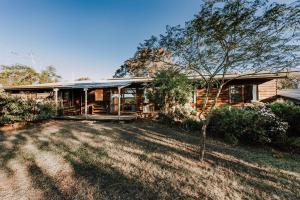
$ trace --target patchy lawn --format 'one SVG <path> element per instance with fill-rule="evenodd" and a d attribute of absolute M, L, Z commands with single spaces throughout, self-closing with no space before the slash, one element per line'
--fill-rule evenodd
<path fill-rule="evenodd" d="M 146 199 L 300 199 L 300 156 L 284 154 L 284 158 L 279 159 L 273 158 L 270 150 L 250 148 L 232 147 L 213 140 L 208 140 L 208 150 L 205 162 L 199 162 L 196 155 L 198 138 L 155 123 L 136 122 L 125 124 L 103 122 L 51 121 L 50 122 L 36 125 L 20 131 L 0 133 L 0 199 L 7 199 Z"/>

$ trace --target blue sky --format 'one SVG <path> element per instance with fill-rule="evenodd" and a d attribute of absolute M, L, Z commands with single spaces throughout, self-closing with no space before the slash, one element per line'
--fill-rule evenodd
<path fill-rule="evenodd" d="M 133 55 L 139 43 L 153 35 L 158 35 L 164 32 L 166 25 L 173 25 L 182 24 L 193 17 L 199 9 L 201 1 L 197 0 L 96 0 L 82 1 L 84 0 L 0 0 L 0 64 L 10 64 L 19 63 L 34 66 L 38 71 L 50 65 L 54 65 L 65 80 L 70 80 L 83 76 L 87 76 L 93 79 L 98 79 L 111 77 L 116 69 L 128 58 Z"/>

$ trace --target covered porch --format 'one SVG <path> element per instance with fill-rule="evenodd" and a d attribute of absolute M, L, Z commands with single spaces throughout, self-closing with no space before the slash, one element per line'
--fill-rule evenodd
<path fill-rule="evenodd" d="M 67 85 L 63 87 L 58 87 L 53 89 L 53 95 L 58 114 L 67 118 L 79 119 L 84 118 L 108 120 L 115 119 L 129 119 L 136 118 L 136 115 L 144 110 L 144 99 L 145 101 L 144 89 L 141 84 L 127 82 L 100 83 L 79 83 Z"/>

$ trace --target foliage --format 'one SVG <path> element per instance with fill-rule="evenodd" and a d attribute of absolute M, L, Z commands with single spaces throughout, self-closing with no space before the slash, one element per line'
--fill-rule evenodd
<path fill-rule="evenodd" d="M 56 71 L 56 68 L 52 66 L 48 66 L 44 71 L 43 69 L 39 75 L 39 83 L 49 83 L 58 82 L 61 78 L 62 77 L 58 75 Z"/>
<path fill-rule="evenodd" d="M 288 136 L 293 137 L 291 136 L 300 137 L 300 125 L 299 121 L 300 117 L 300 106 L 295 105 L 290 103 L 271 103 L 273 104 L 268 104 L 267 107 L 271 109 L 273 113 L 274 113 L 280 118 L 284 121 L 288 122 L 289 126 L 288 131 Z"/>
<path fill-rule="evenodd" d="M 14 65 L 8 66 L 2 65 L 0 69 L 0 83 L 4 86 L 11 86 L 26 85 L 30 85 L 36 83 L 50 83 L 59 81 L 61 77 L 56 73 L 56 69 L 52 66 L 47 67 L 47 68 L 40 73 L 36 72 L 36 70 L 30 66 L 20 65 Z"/>
<path fill-rule="evenodd" d="M 278 89 L 297 89 L 299 80 L 293 78 L 287 77 L 289 78 L 283 79 L 278 81 Z"/>
<path fill-rule="evenodd" d="M 184 119 L 181 124 L 181 126 L 184 130 L 191 131 L 197 130 L 201 129 L 202 125 L 201 121 L 195 120 L 196 119 L 186 118 L 188 119 Z"/>
<path fill-rule="evenodd" d="M 300 73 L 298 72 L 289 72 L 288 70 L 288 76 L 284 79 L 282 79 L 278 80 L 277 88 L 280 89 L 297 89 L 299 84 L 300 84 Z"/>
<path fill-rule="evenodd" d="M 91 80 L 89 77 L 85 76 L 75 79 L 75 81 L 84 81 Z"/>
<path fill-rule="evenodd" d="M 116 70 L 114 77 L 117 78 L 128 76 L 133 77 L 153 77 L 157 71 L 161 69 L 165 69 L 169 67 L 169 64 L 165 64 L 167 63 L 161 61 L 162 58 L 166 59 L 170 59 L 170 54 L 167 52 L 162 48 L 148 48 L 138 47 L 138 48 L 133 58 L 131 58 L 124 62 L 124 64 L 120 66 L 120 68 Z M 160 58 L 159 60 L 155 60 L 156 58 Z"/>
<path fill-rule="evenodd" d="M 27 122 L 41 120 L 48 119 L 53 117 L 55 113 L 55 108 L 52 102 L 44 101 L 41 102 L 29 99 L 29 100 L 24 99 L 15 97 L 1 96 L 0 99 L 0 123 L 1 125 L 6 124 L 27 121 Z"/>
<path fill-rule="evenodd" d="M 28 66 L 20 65 L 16 65 L 8 66 L 2 65 L 0 71 L 0 84 L 2 84 L 4 86 L 8 86 L 25 85 L 29 85 L 38 82 L 39 78 L 39 76 L 38 74 L 32 67 Z"/>
<path fill-rule="evenodd" d="M 295 151 L 300 153 L 300 137 L 290 137 L 292 138 L 288 138 L 286 145 L 286 148 L 287 146 L 289 150 Z"/>
<path fill-rule="evenodd" d="M 187 104 L 191 98 L 192 90 L 192 85 L 190 81 L 186 75 L 175 69 L 170 68 L 170 69 L 159 70 L 156 75 L 152 82 L 149 84 L 148 93 L 149 100 L 157 104 L 163 114 L 173 116 L 178 118 L 182 118 L 189 113 L 185 113 L 186 109 L 182 108 Z"/>
<path fill-rule="evenodd" d="M 285 142 L 286 138 L 287 123 L 282 121 L 271 112 L 271 110 L 266 107 L 249 107 L 241 108 L 223 107 L 217 109 L 213 111 L 211 121 L 209 125 L 208 132 L 213 136 L 217 137 L 222 138 L 227 142 L 235 145 L 239 143 L 256 144 L 280 144 Z"/>

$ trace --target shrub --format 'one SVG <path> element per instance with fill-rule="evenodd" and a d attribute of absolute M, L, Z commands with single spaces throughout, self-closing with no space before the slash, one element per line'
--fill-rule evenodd
<path fill-rule="evenodd" d="M 188 118 L 188 119 L 183 120 L 181 124 L 181 127 L 185 130 L 189 131 L 200 130 L 202 126 L 202 123 L 199 121 L 192 119 Z"/>
<path fill-rule="evenodd" d="M 268 104 L 267 107 L 271 109 L 273 113 L 284 121 L 288 122 L 289 127 L 288 128 L 287 132 L 289 137 L 300 137 L 300 122 L 299 124 L 300 116 L 300 106 L 295 105 L 290 103 L 271 103 L 273 104 Z"/>
<path fill-rule="evenodd" d="M 30 122 L 31 121 L 41 120 L 48 119 L 53 117 L 55 113 L 55 111 L 54 107 L 51 102 L 45 101 L 47 102 L 41 102 L 33 100 L 28 100 L 16 97 L 10 97 L 2 95 L 1 97 L 0 95 L 0 124 L 6 124 L 24 121 Z"/>
<path fill-rule="evenodd" d="M 287 141 L 286 145 L 285 147 L 289 150 L 295 151 L 300 153 L 300 137 L 290 137 L 292 138 L 288 138 Z"/>
<path fill-rule="evenodd" d="M 215 137 L 223 138 L 227 142 L 235 145 L 239 143 L 256 144 L 277 144 L 282 143 L 286 140 L 286 135 L 287 123 L 282 121 L 271 112 L 272 111 L 265 107 L 249 107 L 241 108 L 223 107 L 217 109 L 213 111 L 211 121 L 209 125 L 208 130 L 209 134 Z"/>
<path fill-rule="evenodd" d="M 188 114 L 188 110 L 185 108 L 188 104 L 191 97 L 192 91 L 193 89 L 192 84 L 186 74 L 182 73 L 177 69 L 171 68 L 167 68 L 169 69 L 165 69 L 157 71 L 153 80 L 148 86 L 147 95 L 150 101 L 158 106 L 162 114 L 167 115 L 175 120 L 180 120 L 184 118 Z"/>
<path fill-rule="evenodd" d="M 42 120 L 49 119 L 55 116 L 55 105 L 50 101 L 46 101 L 44 102 L 38 102 L 36 105 L 37 112 L 36 115 L 36 120 Z"/>

